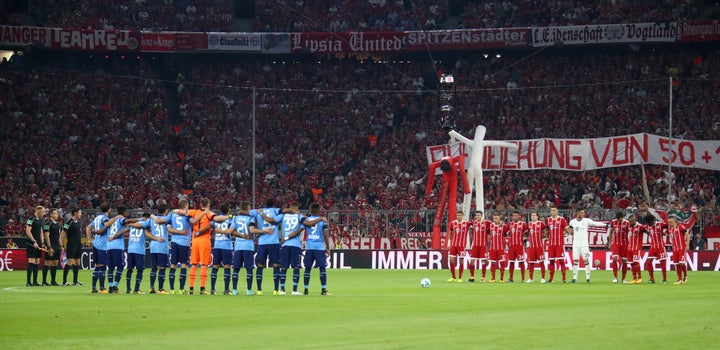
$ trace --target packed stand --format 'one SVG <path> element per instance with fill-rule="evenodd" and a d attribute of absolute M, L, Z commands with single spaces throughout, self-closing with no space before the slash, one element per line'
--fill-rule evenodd
<path fill-rule="evenodd" d="M 447 2 L 424 0 L 345 0 L 330 2 L 311 0 L 256 0 L 254 6 L 254 30 L 264 32 L 321 32 L 429 30 L 448 28 L 491 28 L 559 25 L 605 24 L 636 22 L 663 22 L 698 18 L 708 14 L 703 2 L 695 0 L 687 1 L 674 0 L 659 2 L 646 0 L 638 1 L 619 0 L 603 2 L 591 1 L 529 1 L 525 0 L 487 1 L 460 0 Z M 29 12 L 37 25 L 68 28 L 141 30 L 152 31 L 229 31 L 234 19 L 233 0 L 137 0 L 130 2 L 100 0 L 92 2 L 51 0 L 31 3 Z M 22 12 L 9 2 L 0 2 L 0 6 L 7 8 L 0 18 L 4 24 L 21 24 Z M 458 23 L 447 23 L 451 11 L 453 20 Z"/>
<path fill-rule="evenodd" d="M 228 31 L 233 19 L 233 12 L 232 1 L 228 0 L 137 0 L 130 2 L 122 2 L 107 0 L 99 0 L 92 3 L 85 1 L 62 1 L 52 0 L 48 1 L 34 2 L 31 6 L 31 14 L 37 25 L 51 27 L 89 29 L 155 31 Z"/>
<path fill-rule="evenodd" d="M 461 26 L 465 28 L 492 28 L 538 26 L 555 26 L 574 25 L 661 22 L 695 19 L 702 15 L 703 1 L 629 1 L 624 0 L 608 1 L 535 1 L 465 1 L 463 10 Z"/>
<path fill-rule="evenodd" d="M 329 210 L 356 210 L 355 220 L 344 224 L 350 231 L 358 221 L 370 226 L 364 235 L 386 235 L 387 217 L 371 212 L 377 209 L 434 209 L 436 197 L 424 197 L 427 175 L 425 147 L 449 141 L 437 120 L 439 106 L 434 94 L 425 89 L 433 73 L 427 62 L 401 63 L 377 63 L 346 60 L 280 62 L 258 57 L 240 62 L 234 57 L 199 56 L 189 64 L 174 87 L 179 93 L 181 122 L 170 121 L 165 104 L 168 92 L 157 79 L 160 69 L 141 60 L 133 66 L 118 60 L 110 64 L 80 67 L 85 73 L 60 68 L 56 61 L 34 70 L 2 66 L 0 81 L 10 93 L 1 98 L 0 112 L 7 127 L 0 132 L 7 146 L 0 152 L 2 191 L 7 217 L 19 222 L 34 205 L 95 207 L 103 201 L 152 210 L 161 201 L 173 206 L 179 198 L 188 197 L 195 202 L 205 195 L 217 203 L 253 200 L 252 162 L 257 168 L 255 203 L 260 207 L 268 197 L 284 203 L 299 202 L 303 208 L 315 200 Z M 675 114 L 674 137 L 692 139 L 720 139 L 720 106 L 706 102 L 718 100 L 717 65 L 718 53 L 708 52 L 698 66 L 697 55 L 678 50 L 637 52 L 601 50 L 543 53 L 503 71 L 504 67 L 523 58 L 519 52 L 497 58 L 469 57 L 446 63 L 458 80 L 457 131 L 470 136 L 478 123 L 488 126 L 488 139 L 559 138 L 584 138 L 644 132 L 665 135 L 668 69 L 680 78 L 674 101 Z M 637 166 L 582 173 L 551 171 L 485 173 L 487 208 L 511 209 L 559 207 L 611 208 L 636 206 L 643 196 L 641 176 Z M 674 197 L 685 205 L 694 203 L 713 209 L 719 191 L 717 173 L 690 169 L 675 169 L 671 176 L 660 166 L 646 166 L 649 191 L 656 208 L 668 208 L 667 180 L 674 177 Z M 252 85 L 257 89 L 255 156 L 252 152 Z M 25 63 L 32 67 L 32 56 Z"/>
<path fill-rule="evenodd" d="M 393 31 L 435 29 L 446 19 L 447 8 L 445 4 L 434 1 L 426 0 L 405 1 L 401 0 L 345 0 L 329 3 L 313 0 L 256 0 L 256 18 L 255 29 L 264 32 L 314 32 L 373 31 Z"/>

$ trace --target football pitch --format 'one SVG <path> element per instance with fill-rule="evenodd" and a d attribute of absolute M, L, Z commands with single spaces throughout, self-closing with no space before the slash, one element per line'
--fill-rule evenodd
<path fill-rule="evenodd" d="M 449 272 L 436 270 L 328 270 L 328 286 L 331 296 L 321 296 L 316 269 L 313 273 L 308 296 L 272 296 L 272 272 L 266 270 L 263 296 L 90 294 L 91 271 L 80 272 L 81 287 L 25 287 L 25 271 L 0 272 L 0 343 L 3 349 L 107 349 L 188 348 L 223 349 L 227 348 L 404 349 L 496 348 L 611 349 L 629 348 L 682 349 L 715 347 L 720 326 L 720 274 L 713 272 L 690 272 L 687 285 L 673 285 L 675 271 L 668 272 L 669 285 L 626 285 L 610 283 L 611 272 L 594 270 L 591 284 L 585 284 L 582 270 L 580 284 L 472 283 L 448 283 Z M 432 280 L 431 288 L 421 288 L 419 282 L 424 276 Z M 147 291 L 149 270 L 145 270 L 143 290 Z M 244 269 L 239 284 L 244 286 Z M 121 291 L 126 289 L 123 275 Z M 218 286 L 224 285 L 219 277 Z"/>

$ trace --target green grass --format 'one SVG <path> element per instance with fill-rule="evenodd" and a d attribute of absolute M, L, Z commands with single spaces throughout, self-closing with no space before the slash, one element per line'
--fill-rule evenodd
<path fill-rule="evenodd" d="M 0 272 L 0 343 L 3 349 L 55 348 L 126 349 L 134 350 L 155 347 L 182 349 L 201 346 L 205 349 L 244 348 L 324 348 L 373 349 L 434 348 L 554 348 L 590 349 L 633 348 L 678 349 L 714 347 L 720 325 L 720 297 L 720 274 L 712 272 L 690 272 L 688 285 L 628 285 L 610 284 L 610 272 L 593 272 L 593 284 L 494 284 L 446 283 L 449 272 L 432 270 L 329 270 L 329 288 L 333 296 L 319 296 L 317 270 L 313 270 L 310 296 L 267 296 L 272 286 L 271 274 L 265 274 L 265 296 L 135 295 L 89 295 L 90 271 L 81 272 L 82 287 L 24 287 L 25 271 Z M 420 288 L 419 282 L 425 276 L 433 281 L 431 288 Z M 147 289 L 149 271 L 146 270 L 143 288 Z M 671 270 L 668 275 L 671 282 L 675 274 Z"/>

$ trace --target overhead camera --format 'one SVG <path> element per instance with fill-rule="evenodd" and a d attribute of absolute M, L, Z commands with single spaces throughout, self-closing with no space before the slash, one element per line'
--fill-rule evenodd
<path fill-rule="evenodd" d="M 453 107 L 449 105 L 443 105 L 441 108 L 441 113 L 440 122 L 441 126 L 444 131 L 449 131 L 455 128 L 455 120 L 453 114 Z"/>
<path fill-rule="evenodd" d="M 454 77 L 450 74 L 442 74 L 440 77 L 440 86 L 441 90 L 439 94 L 441 115 L 440 120 L 441 127 L 445 131 L 454 130 L 455 126 L 454 109 L 453 105 L 455 101 L 455 82 Z"/>

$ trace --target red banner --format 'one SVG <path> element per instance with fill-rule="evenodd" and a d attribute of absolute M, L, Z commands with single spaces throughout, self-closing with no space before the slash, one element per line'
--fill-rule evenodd
<path fill-rule="evenodd" d="M 300 53 L 304 52 L 315 53 L 388 53 L 405 51 L 404 44 L 404 34 L 400 32 L 343 32 L 341 33 L 326 32 L 322 33 L 290 33 L 290 51 L 294 53 Z"/>
<path fill-rule="evenodd" d="M 684 42 L 713 41 L 720 41 L 720 23 L 716 20 L 699 20 L 697 21 L 686 21 L 681 23 L 680 40 Z"/>
<path fill-rule="evenodd" d="M 175 34 L 171 33 L 141 33 L 141 43 L 140 47 L 141 51 L 171 52 L 176 50 L 175 39 Z"/>
<path fill-rule="evenodd" d="M 0 249 L 0 271 L 27 270 L 27 258 L 26 249 Z"/>
<path fill-rule="evenodd" d="M 203 33 L 193 33 L 184 32 L 180 33 L 175 33 L 175 46 L 176 50 L 180 51 L 187 50 L 206 50 L 208 47 L 208 38 L 207 34 Z"/>
<path fill-rule="evenodd" d="M 15 46 L 26 46 L 38 44 L 39 45 L 49 47 L 51 46 L 51 33 L 54 29 L 53 28 L 37 27 L 30 27 L 10 26 L 2 25 L 0 28 L 0 44 Z"/>

